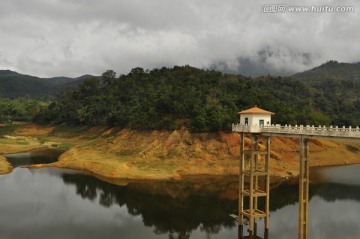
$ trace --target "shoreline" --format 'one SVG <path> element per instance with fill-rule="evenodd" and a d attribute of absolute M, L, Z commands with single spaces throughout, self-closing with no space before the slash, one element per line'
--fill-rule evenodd
<path fill-rule="evenodd" d="M 112 184 L 120 186 L 126 186 L 131 183 L 150 183 L 173 182 L 178 183 L 193 182 L 195 183 L 204 180 L 218 180 L 218 182 L 225 180 L 233 179 L 234 181 L 238 181 L 238 174 L 234 174 L 230 175 L 226 174 L 190 174 L 175 178 L 174 177 L 166 178 L 149 178 L 141 177 L 131 178 L 113 177 L 109 177 L 89 171 L 88 169 L 82 169 L 74 167 L 65 167 L 57 165 L 58 161 L 54 163 L 46 164 L 35 164 L 26 166 L 22 166 L 22 168 L 38 169 L 47 168 L 65 169 L 74 170 L 80 173 L 90 175 L 102 181 Z M 283 184 L 296 185 L 298 184 L 298 174 L 290 177 L 283 177 L 276 175 L 270 175 L 270 188 L 273 189 Z M 311 166 L 310 169 L 315 168 L 340 167 L 338 166 L 355 165 L 360 164 L 360 163 L 351 163 L 349 164 L 337 164 L 317 166 Z M 310 183 L 315 183 L 311 180 L 310 178 Z"/>
<path fill-rule="evenodd" d="M 238 134 L 222 132 L 208 133 L 191 133 L 186 128 L 172 131 L 138 131 L 129 129 L 105 128 L 88 128 L 77 131 L 72 128 L 57 128 L 28 124 L 18 128 L 8 136 L 0 138 L 0 153 L 5 154 L 25 152 L 42 149 L 55 149 L 64 144 L 73 145 L 59 157 L 56 163 L 33 165 L 27 167 L 32 168 L 39 168 L 52 167 L 79 170 L 89 173 L 104 180 L 121 184 L 125 180 L 183 180 L 188 177 L 207 176 L 215 177 L 220 176 L 237 176 L 239 172 L 240 139 Z M 336 166 L 360 163 L 360 143 L 342 143 L 331 141 L 325 141 L 311 140 L 310 145 L 310 156 L 309 163 L 310 167 L 317 166 Z M 285 179 L 295 178 L 298 174 L 299 164 L 298 140 L 278 137 L 273 137 L 271 149 L 270 170 L 270 176 Z M 245 146 L 249 147 L 250 139 L 245 139 Z"/>
<path fill-rule="evenodd" d="M 150 182 L 152 181 L 156 182 L 163 181 L 185 181 L 204 178 L 209 179 L 221 178 L 238 177 L 238 174 L 225 174 L 218 173 L 214 174 L 206 173 L 198 173 L 168 176 L 169 177 L 152 177 L 141 175 L 133 175 L 129 177 L 118 177 L 110 176 L 106 174 L 98 173 L 94 172 L 93 167 L 86 167 L 87 164 L 82 163 L 78 161 L 73 162 L 70 164 L 65 163 L 60 159 L 62 155 L 60 155 L 58 161 L 53 163 L 47 164 L 34 164 L 26 166 L 22 166 L 22 168 L 29 168 L 33 169 L 50 168 L 67 169 L 74 170 L 91 175 L 103 181 L 118 185 L 126 185 L 130 182 L 146 181 Z M 298 175 L 291 175 L 283 176 L 276 174 L 277 172 L 270 173 L 272 187 L 276 187 L 286 181 L 290 183 L 297 183 L 297 179 Z M 14 170 L 10 163 L 6 159 L 6 158 L 0 155 L 0 175 L 9 174 Z M 309 168 L 316 168 L 333 167 L 359 164 L 358 162 L 346 163 L 338 163 L 334 162 L 333 164 L 323 165 L 314 165 Z M 27 151 L 20 151 L 15 153 L 31 152 L 39 150 L 60 150 L 55 148 L 49 147 L 42 147 L 40 148 L 34 148 Z M 99 163 L 95 163 L 101 167 L 107 166 Z M 93 162 L 90 162 L 90 166 Z M 66 153 L 67 151 L 63 152 Z"/>
<path fill-rule="evenodd" d="M 1 156 L 0 157 L 0 175 L 3 175 L 11 173 L 13 170 L 13 168 L 11 164 L 7 161 L 5 157 Z"/>
<path fill-rule="evenodd" d="M 83 173 L 87 175 L 90 175 L 102 181 L 121 186 L 125 186 L 130 183 L 143 182 L 152 182 L 156 183 L 165 182 L 192 182 L 196 183 L 197 181 L 206 179 L 207 180 L 214 180 L 219 179 L 219 181 L 223 180 L 234 179 L 234 181 L 238 181 L 238 174 L 230 174 L 232 175 L 224 174 L 190 174 L 179 177 L 161 178 L 153 178 L 141 177 L 131 178 L 113 177 L 109 177 L 99 174 L 97 174 L 86 169 L 80 169 L 76 167 L 65 167 L 57 165 L 58 161 L 54 163 L 46 164 L 36 164 L 20 167 L 22 168 L 39 169 L 48 168 L 65 169 L 78 171 L 79 173 Z M 287 178 L 271 175 L 270 180 L 271 188 L 275 188 L 285 182 L 290 181 L 295 179 L 296 177 Z"/>

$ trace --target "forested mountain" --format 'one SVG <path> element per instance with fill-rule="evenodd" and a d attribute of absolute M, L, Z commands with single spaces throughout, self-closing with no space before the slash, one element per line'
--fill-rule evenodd
<path fill-rule="evenodd" d="M 29 107 L 19 107 L 23 104 L 21 99 L 15 104 L 20 110 L 13 112 L 8 100 L 3 102 L 8 111 L 0 113 L 3 117 L 10 114 L 6 119 L 12 120 L 11 114 L 21 117 L 36 115 L 35 121 L 45 123 L 79 125 L 103 125 L 125 127 L 140 129 L 176 129 L 185 126 L 196 132 L 204 132 L 230 129 L 231 123 L 238 122 L 237 112 L 256 105 L 276 113 L 273 118 L 273 123 L 287 124 L 356 126 L 360 125 L 360 63 L 348 64 L 331 61 L 314 69 L 288 77 L 276 77 L 268 76 L 253 78 L 223 73 L 211 70 L 203 70 L 188 66 L 176 66 L 172 68 L 162 68 L 150 70 L 145 70 L 139 67 L 133 69 L 126 75 L 121 75 L 117 77 L 115 72 L 110 70 L 106 72 L 100 77 L 85 76 L 78 79 L 59 78 L 45 79 L 31 77 L 8 71 L 0 71 L 0 88 L 10 92 L 13 83 L 3 84 L 7 80 L 12 79 L 20 85 L 25 84 L 19 92 L 32 92 L 28 95 L 41 95 L 45 88 L 49 92 L 63 92 L 49 102 L 37 103 L 35 109 L 30 113 L 20 113 Z M 51 80 L 52 84 L 43 84 Z M 72 89 L 66 91 L 67 86 Z"/>
<path fill-rule="evenodd" d="M 7 70 L 0 70 L 0 98 L 6 98 L 13 99 L 21 97 L 34 98 L 54 96 L 56 92 L 63 91 L 68 87 L 73 88 L 80 84 L 84 78 L 89 76 L 83 76 L 76 78 L 63 77 L 43 78 L 32 76 L 20 74 L 19 73 Z"/>
<path fill-rule="evenodd" d="M 314 110 L 321 112 L 329 116 L 331 120 L 331 123 L 338 125 L 359 125 L 360 123 L 360 63 L 340 63 L 336 61 L 330 61 L 314 69 L 293 75 L 292 78 L 301 81 L 311 92 L 312 102 Z"/>
<path fill-rule="evenodd" d="M 141 129 L 175 129 L 185 125 L 194 131 L 200 132 L 230 129 L 231 123 L 238 121 L 237 112 L 252 106 L 256 104 L 265 109 L 275 112 L 273 122 L 282 124 L 347 125 L 360 125 L 360 94 L 356 77 L 349 79 L 321 78 L 305 79 L 299 74 L 293 77 L 265 77 L 251 78 L 238 75 L 225 74 L 215 71 L 197 69 L 189 66 L 180 67 L 176 66 L 172 68 L 164 68 L 147 71 L 141 68 L 134 68 L 129 74 L 116 77 L 115 72 L 109 70 L 103 74 L 102 82 L 95 78 L 87 78 L 77 90 L 65 94 L 62 99 L 53 103 L 37 117 L 37 122 L 44 122 L 92 125 L 104 125 L 126 127 Z M 335 64 L 331 62 L 324 65 Z"/>
<path fill-rule="evenodd" d="M 304 72 L 298 73 L 292 76 L 293 78 L 301 80 L 307 83 L 315 86 L 325 80 L 334 80 L 343 81 L 360 82 L 360 63 L 340 63 L 336 61 L 329 61 L 321 65 L 310 70 Z"/>

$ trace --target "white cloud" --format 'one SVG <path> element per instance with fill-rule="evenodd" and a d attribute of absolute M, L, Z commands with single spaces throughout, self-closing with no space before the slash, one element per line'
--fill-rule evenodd
<path fill-rule="evenodd" d="M 128 1 L 108 0 L 104 1 L 90 0 L 1 0 L 0 5 L 0 32 L 1 36 L 0 55 L 0 68 L 16 70 L 20 72 L 41 76 L 53 76 L 57 75 L 78 76 L 86 73 L 99 74 L 110 68 L 120 73 L 127 73 L 132 68 L 138 66 L 146 68 L 188 64 L 199 67 L 207 67 L 217 62 L 222 62 L 233 68 L 239 68 L 238 58 L 246 58 L 255 63 L 260 62 L 270 69 L 289 72 L 305 70 L 331 59 L 348 62 L 360 61 L 360 47 L 357 43 L 360 37 L 358 26 L 360 22 L 360 2 L 349 0 L 340 1 L 326 0 L 317 3 L 307 0 L 287 0 L 282 2 L 287 5 L 348 5 L 356 7 L 354 13 L 261 13 L 261 5 L 282 3 L 262 0 L 257 1 L 231 0 L 220 1 L 212 0 L 136 0 Z"/>

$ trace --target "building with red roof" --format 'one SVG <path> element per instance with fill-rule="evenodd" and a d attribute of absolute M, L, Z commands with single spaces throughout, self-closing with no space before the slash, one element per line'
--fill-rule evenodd
<path fill-rule="evenodd" d="M 274 115 L 275 113 L 268 111 L 265 110 L 260 108 L 255 105 L 255 106 L 249 109 L 238 112 L 240 116 L 240 125 L 252 125 L 263 126 L 267 126 L 271 125 L 271 115 Z"/>

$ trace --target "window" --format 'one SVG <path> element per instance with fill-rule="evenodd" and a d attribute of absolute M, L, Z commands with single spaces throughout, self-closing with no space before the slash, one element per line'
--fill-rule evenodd
<path fill-rule="evenodd" d="M 259 126 L 264 126 L 264 120 L 262 119 L 260 120 L 259 121 Z"/>
<path fill-rule="evenodd" d="M 245 125 L 248 125 L 248 117 L 245 117 Z"/>

